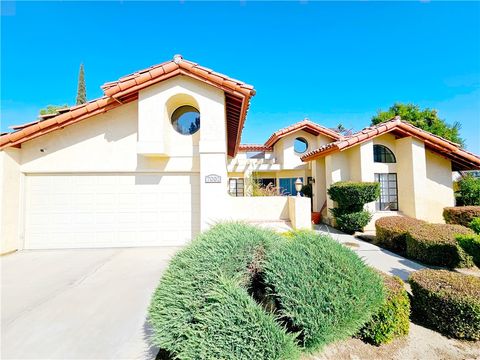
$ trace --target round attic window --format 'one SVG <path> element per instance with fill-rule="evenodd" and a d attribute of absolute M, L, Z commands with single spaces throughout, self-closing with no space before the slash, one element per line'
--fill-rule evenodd
<path fill-rule="evenodd" d="M 173 126 L 176 131 L 183 135 L 191 135 L 197 132 L 200 128 L 200 113 L 194 106 L 185 105 L 176 109 L 173 113 L 171 117 L 171 121 Z"/>
<path fill-rule="evenodd" d="M 297 137 L 294 142 L 294 148 L 295 152 L 300 154 L 305 152 L 306 151 L 308 147 L 308 143 L 305 139 L 301 137 Z"/>

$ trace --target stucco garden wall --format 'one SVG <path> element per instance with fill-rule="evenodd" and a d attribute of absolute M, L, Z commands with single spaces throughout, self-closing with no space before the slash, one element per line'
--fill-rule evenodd
<path fill-rule="evenodd" d="M 216 221 L 226 220 L 255 221 L 290 221 L 294 229 L 311 229 L 311 212 L 310 199 L 305 197 L 287 196 L 237 197 L 227 196 L 223 212 L 223 216 L 219 216 Z"/>

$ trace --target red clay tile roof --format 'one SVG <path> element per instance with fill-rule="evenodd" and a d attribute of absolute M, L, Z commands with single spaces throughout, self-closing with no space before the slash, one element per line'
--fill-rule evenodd
<path fill-rule="evenodd" d="M 269 139 L 265 142 L 265 146 L 271 147 L 279 140 L 284 137 L 297 131 L 303 130 L 307 132 L 316 136 L 321 134 L 326 136 L 334 140 L 342 139 L 342 136 L 336 132 L 332 130 L 315 123 L 305 118 L 304 120 L 284 128 L 277 131 L 271 135 Z"/>
<path fill-rule="evenodd" d="M 239 151 L 248 152 L 253 152 L 260 151 L 258 152 L 267 151 L 272 151 L 273 149 L 272 147 L 268 147 L 264 145 L 260 144 L 240 144 L 239 149 Z"/>
<path fill-rule="evenodd" d="M 424 142 L 426 147 L 431 149 L 453 161 L 453 170 L 461 170 L 480 169 L 480 157 L 472 153 L 460 148 L 459 144 L 455 143 L 416 127 L 409 123 L 400 119 L 400 117 L 396 117 L 391 120 L 374 126 L 368 127 L 352 135 L 328 144 L 307 153 L 300 158 L 305 162 L 316 159 L 338 151 L 342 151 L 362 143 L 368 140 L 387 133 L 392 133 L 399 136 L 411 136 L 419 139 Z"/>
<path fill-rule="evenodd" d="M 147 87 L 178 75 L 188 76 L 223 90 L 225 94 L 226 103 L 227 135 L 228 155 L 234 156 L 240 143 L 241 134 L 251 98 L 255 93 L 254 87 L 183 59 L 180 55 L 175 55 L 173 60 L 165 62 L 123 77 L 116 81 L 107 83 L 102 86 L 105 96 L 87 103 L 69 108 L 67 112 L 61 112 L 51 117 L 47 115 L 40 121 L 28 124 L 14 126 L 15 132 L 0 136 L 0 149 L 11 146 L 17 146 L 26 141 L 98 114 L 109 110 L 138 98 L 138 91 Z"/>

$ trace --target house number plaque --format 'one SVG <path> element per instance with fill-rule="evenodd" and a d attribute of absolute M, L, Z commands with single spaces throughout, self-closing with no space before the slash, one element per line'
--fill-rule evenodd
<path fill-rule="evenodd" d="M 214 174 L 210 174 L 210 175 L 205 176 L 205 183 L 221 183 L 221 176 L 219 175 Z"/>

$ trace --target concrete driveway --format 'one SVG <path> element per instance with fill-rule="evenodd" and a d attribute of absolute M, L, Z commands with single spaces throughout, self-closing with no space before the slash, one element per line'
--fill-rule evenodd
<path fill-rule="evenodd" d="M 154 248 L 92 249 L 25 251 L 1 257 L 1 359 L 154 359 L 158 351 L 150 347 L 147 340 L 150 330 L 146 322 L 146 312 L 152 294 L 170 258 L 179 248 Z"/>

